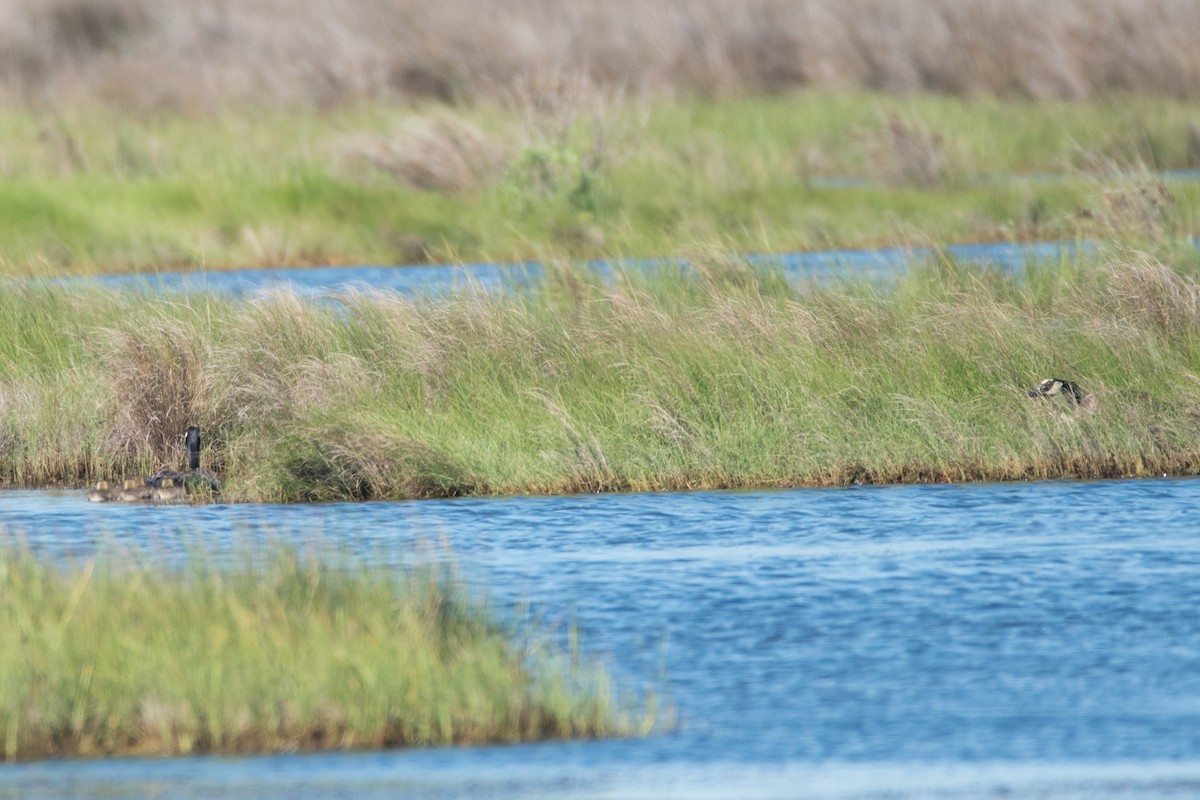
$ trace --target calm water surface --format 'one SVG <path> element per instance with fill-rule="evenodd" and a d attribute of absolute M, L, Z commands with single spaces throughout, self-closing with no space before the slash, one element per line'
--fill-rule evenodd
<path fill-rule="evenodd" d="M 47 556 L 87 553 L 108 538 L 177 552 L 200 536 L 219 547 L 282 533 L 295 542 L 333 542 L 402 564 L 449 548 L 465 576 L 484 585 L 500 610 L 527 601 L 547 626 L 575 619 L 589 649 L 610 661 L 621 684 L 638 688 L 654 682 L 668 694 L 679 718 L 675 730 L 642 740 L 364 754 L 42 763 L 0 767 L 0 798 L 427 798 L 976 798 L 1165 798 L 1200 797 L 1200 480 L 1148 480 L 724 493 L 493 499 L 275 507 L 150 508 L 88 505 L 78 493 L 0 492 L 0 526 L 16 529 Z"/>
<path fill-rule="evenodd" d="M 384 266 L 278 268 L 107 275 L 66 279 L 73 284 L 93 281 L 109 288 L 160 291 L 209 292 L 237 297 L 256 296 L 281 286 L 305 296 L 324 296 L 361 288 L 392 291 L 407 295 L 437 295 L 461 290 L 494 291 L 538 281 L 544 276 L 542 267 L 535 263 L 501 265 L 484 263 L 460 265 Z M 912 262 L 926 260 L 934 254 L 932 247 L 878 249 L 748 255 L 749 262 L 777 267 L 789 280 L 797 281 L 851 276 L 862 280 L 876 280 L 896 275 Z M 1004 270 L 1018 270 L 1028 263 L 1075 258 L 1080 251 L 1092 252 L 1095 246 L 1069 242 L 952 244 L 943 251 L 966 264 L 984 264 Z M 685 262 L 650 259 L 630 259 L 613 262 L 593 261 L 586 266 L 602 277 L 617 269 L 630 270 L 685 266 Z"/>

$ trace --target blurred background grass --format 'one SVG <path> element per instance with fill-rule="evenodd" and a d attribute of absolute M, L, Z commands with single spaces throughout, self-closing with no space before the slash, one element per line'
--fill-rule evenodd
<path fill-rule="evenodd" d="M 1200 91 L 1200 56 L 1193 44 L 1200 27 L 1200 9 L 1188 0 L 1119 0 L 1098 6 L 1085 0 L 918 0 L 901 4 L 880 0 L 748 0 L 734 4 L 718 0 L 514 0 L 499 5 L 483 0 L 453 0 L 435 4 L 406 0 L 352 0 L 334 5 L 308 0 L 197 0 L 5 0 L 0 5 L 0 90 L 11 100 L 68 105 L 81 102 L 124 110 L 167 110 L 194 114 L 239 103 L 328 107 L 363 99 L 432 99 L 465 103 L 498 97 L 522 79 L 581 74 L 597 84 L 659 95 L 730 96 L 773 93 L 804 87 L 1078 100 L 1118 92 L 1194 99 Z"/>
<path fill-rule="evenodd" d="M 1153 173 L 1193 168 L 1200 160 L 1195 108 L 1187 102 L 1158 98 L 1066 101 L 797 91 L 772 97 L 645 101 L 607 94 L 591 83 L 566 82 L 550 99 L 530 95 L 516 105 L 398 106 L 377 102 L 324 111 L 294 108 L 216 113 L 196 118 L 176 114 L 135 116 L 108 109 L 9 109 L 0 118 L 0 272 L 22 274 L 327 264 L 373 264 L 673 255 L 703 244 L 739 251 L 776 251 L 937 242 L 1091 238 L 1107 234 L 1114 184 L 1153 184 L 1184 235 L 1196 233 L 1197 182 Z"/>
<path fill-rule="evenodd" d="M 288 265 L 671 255 L 697 243 L 744 251 L 1092 236 L 1105 209 L 1094 175 L 1200 167 L 1200 53 L 1191 45 L 1200 29 L 1200 10 L 1188 0 L 1143 0 L 1094 6 L 1082 0 L 926 0 L 898 5 L 878 0 L 548 2 L 357 0 L 345 3 L 110 0 L 0 0 L 0 272 L 20 274 Z M 1195 207 L 1193 187 L 1170 186 L 1172 201 Z"/>

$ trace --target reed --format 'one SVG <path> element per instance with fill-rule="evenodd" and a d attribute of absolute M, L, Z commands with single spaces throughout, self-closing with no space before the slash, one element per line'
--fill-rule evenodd
<path fill-rule="evenodd" d="M 160 432 L 163 418 L 194 421 L 206 430 L 208 465 L 228 474 L 228 497 L 249 500 L 303 500 L 883 482 L 990 480 L 1194 473 L 1200 464 L 1196 257 L 1163 251 L 1163 260 L 1135 251 L 1114 251 L 1080 263 L 1031 264 L 1020 278 L 936 258 L 883 287 L 867 284 L 792 285 L 776 271 L 710 252 L 697 254 L 688 271 L 669 268 L 602 279 L 564 263 L 530 292 L 412 300 L 384 293 L 345 293 L 335 305 L 311 303 L 284 291 L 244 303 L 210 297 L 158 298 L 9 286 L 1 310 L 0 477 L 6 484 L 80 483 L 182 462 L 181 444 Z M 1024 391 L 1046 376 L 1077 379 L 1098 401 L 1087 411 L 1027 398 Z"/>
<path fill-rule="evenodd" d="M 173 567 L 150 555 L 111 547 L 96 558 L 62 567 L 44 563 L 10 540 L 0 552 L 0 748 L 6 760 L 72 756 L 238 753 L 492 743 L 630 734 L 635 728 L 615 706 L 606 674 L 599 666 L 558 651 L 539 634 L 511 631 L 447 576 L 419 570 L 405 575 L 329 554 L 303 557 L 283 548 L 222 560 L 200 549 Z"/>
<path fill-rule="evenodd" d="M 237 3 L 133 0 L 5 0 L 0 6 L 0 93 L 35 104 L 102 104 L 137 110 L 183 110 L 193 114 L 236 103 L 330 106 L 367 98 L 429 98 L 464 101 L 498 97 L 523 77 L 585 72 L 596 83 L 662 94 L 721 95 L 772 92 L 798 87 L 854 88 L 1075 99 L 1115 92 L 1197 97 L 1200 61 L 1192 44 L 1200 19 L 1190 0 L 1146 0 L 1111 4 L 1100 11 L 1084 0 L 921 0 L 900 5 L 879 0 L 749 0 L 735 5 L 719 0 L 595 0 L 565 4 L 515 0 L 498 8 L 485 0 L 434 3 L 355 0 L 333 7 L 311 0 L 281 4 L 267 0 Z"/>

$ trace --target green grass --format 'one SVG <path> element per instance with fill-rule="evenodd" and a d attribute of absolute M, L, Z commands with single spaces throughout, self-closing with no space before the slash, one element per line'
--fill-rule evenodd
<path fill-rule="evenodd" d="M 489 743 L 631 734 L 635 726 L 616 708 L 605 671 L 559 652 L 535 635 L 524 645 L 449 579 L 418 571 L 400 579 L 394 572 L 341 557 L 301 557 L 283 548 L 222 566 L 203 550 L 191 554 L 182 568 L 169 569 L 150 556 L 111 548 L 102 556 L 63 568 L 47 565 L 10 541 L 0 552 L 0 751 L 7 760 L 60 756 L 153 755 L 341 749 Z"/>
<path fill-rule="evenodd" d="M 0 114 L 0 273 L 27 274 L 244 266 L 520 259 L 547 256 L 659 256 L 683 253 L 699 243 L 737 251 L 789 250 L 934 241 L 1067 238 L 1094 234 L 1092 219 L 1104 206 L 1103 186 L 1091 173 L 1197 166 L 1194 105 L 1161 99 L 1121 98 L 1085 103 L 804 92 L 764 98 L 595 105 L 595 97 L 566 98 L 550 111 L 489 106 L 403 108 L 379 104 L 321 112 L 271 110 L 193 118 L 177 115 L 122 117 L 96 111 L 61 114 L 11 109 Z M 1195 233 L 1196 185 L 1171 185 L 1185 231 Z M 829 186 L 823 179 L 848 176 L 869 180 L 871 185 Z M 1063 173 L 1052 180 L 1009 180 L 1011 174 Z"/>
<path fill-rule="evenodd" d="M 630 274 L 607 284 L 565 264 L 529 294 L 409 301 L 389 294 L 347 294 L 337 306 L 307 302 L 284 291 L 250 303 L 203 296 L 169 299 L 18 285 L 0 288 L 0 481 L 9 485 L 80 484 L 183 463 L 179 432 L 194 422 L 206 431 L 206 464 L 226 474 L 229 499 L 292 501 L 508 493 L 670 489 L 868 482 L 991 480 L 1195 473 L 1200 467 L 1200 300 L 1195 252 L 1159 245 L 1164 262 L 1143 253 L 1115 250 L 1085 262 L 1032 265 L 1022 279 L 936 259 L 881 290 L 867 285 L 789 286 L 780 275 L 711 253 L 696 258 L 696 273 Z M 1024 391 L 1046 376 L 1075 379 L 1098 399 L 1091 411 L 1026 398 Z"/>

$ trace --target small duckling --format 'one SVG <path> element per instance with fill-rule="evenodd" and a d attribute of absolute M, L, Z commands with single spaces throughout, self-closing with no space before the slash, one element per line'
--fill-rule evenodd
<path fill-rule="evenodd" d="M 174 479 L 168 477 L 163 479 L 158 487 L 152 490 L 152 499 L 158 502 L 169 503 L 183 501 L 186 497 L 186 490 L 184 486 L 176 483 Z"/>
<path fill-rule="evenodd" d="M 1028 391 L 1027 396 L 1031 398 L 1040 397 L 1052 397 L 1060 395 L 1065 397 L 1068 405 L 1089 409 L 1095 407 L 1095 396 L 1089 393 L 1085 393 L 1076 382 L 1057 378 L 1048 378 L 1041 381 L 1035 388 Z"/>
<path fill-rule="evenodd" d="M 110 488 L 108 481 L 99 481 L 93 489 L 88 494 L 86 499 L 90 502 L 109 502 L 113 500 L 113 492 Z"/>
<path fill-rule="evenodd" d="M 152 489 L 142 481 L 127 479 L 123 482 L 123 487 L 115 498 L 122 502 L 144 502 L 151 499 L 151 495 Z"/>
<path fill-rule="evenodd" d="M 192 425 L 185 430 L 184 439 L 187 451 L 187 470 L 182 472 L 171 468 L 164 468 L 140 480 L 125 480 L 120 490 L 110 488 L 108 481 L 101 481 L 88 495 L 88 500 L 94 502 L 119 501 L 129 503 L 153 501 L 163 503 L 183 502 L 190 493 L 211 499 L 220 494 L 221 482 L 213 472 L 200 466 L 201 439 L 199 426 Z"/>

